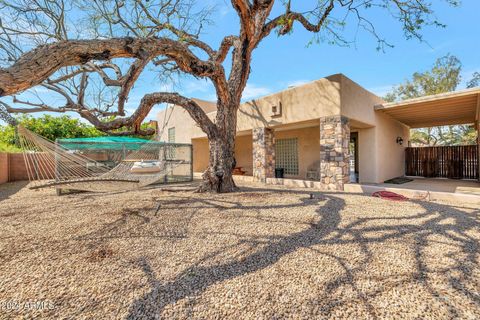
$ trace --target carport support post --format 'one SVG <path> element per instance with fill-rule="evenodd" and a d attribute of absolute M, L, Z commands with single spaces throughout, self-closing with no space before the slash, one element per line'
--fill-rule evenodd
<path fill-rule="evenodd" d="M 477 165 L 478 179 L 480 182 L 480 94 L 477 94 L 477 102 L 475 120 L 475 128 L 477 132 Z"/>
<path fill-rule="evenodd" d="M 274 177 L 275 165 L 275 147 L 274 134 L 273 130 L 265 127 L 261 127 L 259 128 L 254 128 L 252 132 L 253 154 L 253 177 L 254 181 L 262 182 L 266 182 L 266 178 Z"/>
<path fill-rule="evenodd" d="M 478 179 L 480 182 L 480 120 L 477 120 L 475 124 L 475 125 L 477 132 L 477 165 Z M 479 107 L 477 107 L 477 114 L 480 113 L 478 110 Z M 478 96 L 480 97 L 480 95 Z M 480 98 L 478 99 L 480 100 Z"/>
<path fill-rule="evenodd" d="M 340 115 L 320 118 L 320 177 L 321 187 L 326 190 L 334 190 L 343 191 L 345 184 L 349 182 L 349 152 L 350 130 L 349 119 Z"/>

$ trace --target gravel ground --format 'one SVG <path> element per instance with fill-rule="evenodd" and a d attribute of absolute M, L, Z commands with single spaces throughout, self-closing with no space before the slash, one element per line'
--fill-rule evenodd
<path fill-rule="evenodd" d="M 167 191 L 158 189 L 98 195 L 86 193 L 56 197 L 53 190 L 30 191 L 21 183 L 0 185 L 0 317 L 94 318 L 98 319 L 125 318 L 276 319 L 280 318 L 423 319 L 480 318 L 480 209 L 471 205 L 434 202 L 392 202 L 367 196 L 337 193 L 315 193 L 314 199 L 309 199 L 309 191 L 243 186 L 241 192 L 223 195 L 195 194 L 179 186 Z"/>

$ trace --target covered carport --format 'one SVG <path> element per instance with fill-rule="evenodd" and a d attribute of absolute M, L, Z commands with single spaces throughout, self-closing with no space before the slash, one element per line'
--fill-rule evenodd
<path fill-rule="evenodd" d="M 406 148 L 406 171 L 417 172 L 419 176 L 465 179 L 479 179 L 480 155 L 480 138 L 478 133 L 480 129 L 480 88 L 464 90 L 440 94 L 407 100 L 401 102 L 387 103 L 375 106 L 375 110 L 382 112 L 412 128 L 420 128 L 453 125 L 470 124 L 476 127 L 477 133 L 477 146 L 443 147 Z"/>

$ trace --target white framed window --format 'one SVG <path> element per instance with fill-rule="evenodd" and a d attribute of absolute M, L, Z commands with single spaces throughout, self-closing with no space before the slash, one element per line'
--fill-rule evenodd
<path fill-rule="evenodd" d="M 168 142 L 171 143 L 175 143 L 175 127 L 173 127 L 168 129 Z"/>
<path fill-rule="evenodd" d="M 299 175 L 298 146 L 298 138 L 289 138 L 287 139 L 276 139 L 275 144 L 275 168 L 284 168 L 284 173 L 290 175 Z"/>
<path fill-rule="evenodd" d="M 176 146 L 174 145 L 168 145 L 167 148 L 166 156 L 168 160 L 172 160 L 175 159 L 176 153 Z M 175 143 L 175 127 L 173 127 L 168 129 L 168 143 Z"/>

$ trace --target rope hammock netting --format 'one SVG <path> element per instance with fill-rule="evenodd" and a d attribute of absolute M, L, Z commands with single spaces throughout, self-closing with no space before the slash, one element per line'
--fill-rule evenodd
<path fill-rule="evenodd" d="M 37 134 L 18 124 L 0 105 L 0 118 L 15 127 L 18 134 L 18 141 L 23 151 L 23 155 L 31 189 L 37 189 L 47 187 L 96 192 L 123 191 L 137 189 L 161 182 L 179 166 L 190 163 L 191 148 L 180 148 L 173 144 L 164 143 L 153 140 L 147 140 L 134 150 L 129 150 L 125 156 L 117 162 L 116 166 L 111 168 L 102 163 L 91 158 L 81 152 L 64 147 Z"/>
<path fill-rule="evenodd" d="M 186 162 L 178 154 L 178 150 L 173 146 L 155 141 L 147 140 L 137 150 L 131 151 L 112 169 L 99 162 L 73 150 L 67 149 L 32 132 L 21 125 L 17 126 L 19 141 L 22 148 L 27 171 L 31 183 L 30 188 L 35 189 L 52 186 L 70 189 L 98 192 L 115 191 L 136 189 L 160 182 L 177 167 Z"/>

